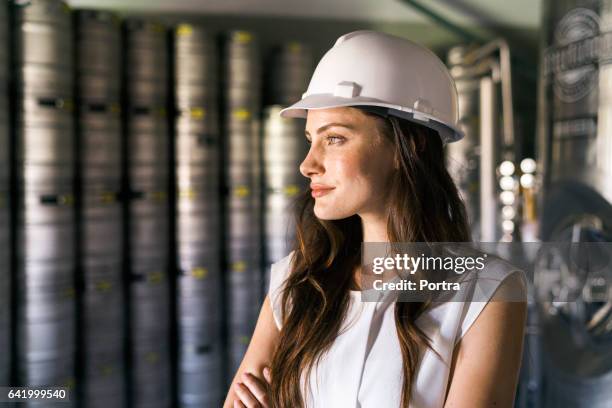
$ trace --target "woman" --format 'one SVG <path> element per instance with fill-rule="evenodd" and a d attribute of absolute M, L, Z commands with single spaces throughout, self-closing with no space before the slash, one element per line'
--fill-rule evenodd
<path fill-rule="evenodd" d="M 443 64 L 429 51 L 406 40 L 377 32 L 361 31 L 342 36 L 320 62 L 302 100 L 280 113 L 288 117 L 306 117 L 306 135 L 311 147 L 299 170 L 311 181 L 310 188 L 297 205 L 297 238 L 294 252 L 272 266 L 269 292 L 264 302 L 251 343 L 233 381 L 224 407 L 385 407 L 512 407 L 517 380 L 526 312 L 525 302 L 487 301 L 490 296 L 510 290 L 524 294 L 523 276 L 510 265 L 501 261 L 489 262 L 483 274 L 497 282 L 485 301 L 432 303 L 422 302 L 399 302 L 388 296 L 379 302 L 361 302 L 361 242 L 467 242 L 470 238 L 464 207 L 444 166 L 443 143 L 458 140 L 456 94 L 453 82 Z"/>

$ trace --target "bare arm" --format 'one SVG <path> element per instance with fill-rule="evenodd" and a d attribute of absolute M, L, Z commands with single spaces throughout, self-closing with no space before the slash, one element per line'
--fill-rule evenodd
<path fill-rule="evenodd" d="M 262 306 L 254 332 L 245 355 L 234 377 L 223 406 L 225 408 L 234 408 L 234 401 L 240 400 L 235 391 L 235 384 L 241 381 L 240 379 L 243 372 L 249 372 L 259 377 L 263 378 L 262 370 L 266 366 L 270 366 L 272 356 L 277 344 L 279 332 L 273 318 L 269 297 L 267 295 Z"/>
<path fill-rule="evenodd" d="M 445 408 L 512 408 L 514 400 L 521 360 L 527 308 L 526 302 L 490 301 L 465 335 L 455 347 Z M 513 275 L 501 284 L 501 290 L 521 290 L 522 282 Z"/>

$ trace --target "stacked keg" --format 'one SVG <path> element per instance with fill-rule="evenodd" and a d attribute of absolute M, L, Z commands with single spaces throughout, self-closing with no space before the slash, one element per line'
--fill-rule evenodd
<path fill-rule="evenodd" d="M 64 2 L 49 0 L 14 1 L 15 14 L 15 67 L 17 115 L 16 122 L 16 173 L 18 188 L 17 263 L 18 296 L 17 319 L 17 352 L 18 384 L 31 386 L 58 385 L 69 386 L 73 384 L 75 357 L 75 297 L 74 282 L 75 260 L 74 171 L 73 88 L 72 31 L 70 10 Z"/>
<path fill-rule="evenodd" d="M 279 105 L 267 106 L 264 111 L 263 142 L 263 156 L 265 195 L 265 228 L 266 264 L 269 265 L 281 259 L 291 251 L 292 241 L 295 235 L 295 228 L 293 214 L 293 202 L 301 191 L 306 187 L 307 179 L 299 173 L 299 165 L 307 153 L 308 145 L 304 136 L 304 120 L 284 118 L 280 117 L 280 112 L 283 107 Z"/>
<path fill-rule="evenodd" d="M 178 270 L 177 317 L 179 344 L 178 384 L 180 405 L 184 407 L 221 406 L 222 383 L 220 374 L 222 370 L 220 328 L 222 299 L 220 295 L 221 282 L 220 211 L 220 163 L 217 79 L 217 55 L 215 43 L 209 33 L 199 27 L 181 23 L 175 28 L 174 43 L 174 86 L 176 109 L 176 144 L 175 157 L 177 196 L 176 244 L 178 249 Z"/>
<path fill-rule="evenodd" d="M 81 389 L 83 402 L 87 407 L 108 406 L 119 407 L 124 405 L 124 333 L 122 267 L 123 257 L 122 204 L 120 200 L 121 182 L 121 119 L 120 115 L 121 53 L 121 33 L 119 19 L 111 13 L 99 11 L 81 10 L 76 13 L 76 40 L 78 136 L 78 157 L 79 215 L 79 246 L 80 274 L 84 289 L 81 299 L 80 315 L 82 332 L 80 345 L 83 380 Z"/>
<path fill-rule="evenodd" d="M 138 20 L 128 20 L 125 24 L 126 135 L 127 141 L 126 164 L 130 199 L 128 205 L 128 242 L 129 252 L 130 296 L 131 388 L 132 406 L 169 406 L 171 398 L 170 331 L 169 279 L 168 272 L 169 266 L 168 153 L 169 139 L 166 113 L 167 99 L 167 56 L 165 28 L 157 23 Z"/>
<path fill-rule="evenodd" d="M 228 33 L 224 46 L 224 67 L 225 127 L 224 132 L 225 152 L 224 163 L 226 188 L 225 211 L 227 218 L 226 238 L 228 319 L 230 372 L 234 372 L 241 361 L 253 331 L 261 301 L 261 176 L 259 125 L 261 71 L 258 45 L 252 33 L 243 31 L 235 31 Z"/>
<path fill-rule="evenodd" d="M 266 74 L 267 81 L 266 94 L 266 98 L 267 104 L 277 104 L 287 106 L 292 104 L 300 100 L 308 85 L 312 72 L 313 61 L 312 52 L 309 46 L 299 42 L 294 41 L 283 44 L 275 49 L 271 57 L 270 64 L 270 69 Z"/>
<path fill-rule="evenodd" d="M 8 86 L 9 56 L 7 51 L 9 44 L 8 15 L 7 4 L 3 2 L 0 6 L 0 349 L 2 353 L 0 357 L 0 384 L 9 384 L 10 367 L 11 361 L 10 345 L 11 333 L 10 315 L 11 299 L 10 293 L 11 278 L 10 255 L 10 215 L 9 190 L 10 186 L 9 125 Z"/>
<path fill-rule="evenodd" d="M 307 179 L 300 174 L 299 167 L 307 152 L 308 148 L 304 135 L 305 122 L 301 120 L 280 118 L 281 109 L 298 101 L 308 85 L 312 72 L 313 61 L 311 49 L 306 45 L 295 41 L 284 44 L 277 48 L 272 56 L 266 91 L 267 99 L 272 103 L 264 111 L 263 142 L 263 173 L 265 210 L 264 214 L 266 253 L 266 265 L 270 265 L 287 255 L 290 251 L 294 235 L 293 202 L 297 195 L 307 185 Z"/>

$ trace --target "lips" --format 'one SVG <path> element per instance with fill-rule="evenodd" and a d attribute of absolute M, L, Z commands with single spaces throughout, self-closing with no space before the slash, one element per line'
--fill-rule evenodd
<path fill-rule="evenodd" d="M 320 184 L 311 184 L 311 196 L 315 198 L 321 197 L 330 193 L 335 187 L 332 187 Z"/>

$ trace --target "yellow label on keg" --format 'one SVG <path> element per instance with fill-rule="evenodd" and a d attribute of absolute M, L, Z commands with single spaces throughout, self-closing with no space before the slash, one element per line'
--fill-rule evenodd
<path fill-rule="evenodd" d="M 114 202 L 116 197 L 115 193 L 111 192 L 104 192 L 100 194 L 100 200 L 102 203 L 109 204 Z"/>
<path fill-rule="evenodd" d="M 192 199 L 196 197 L 197 195 L 196 191 L 192 190 L 194 189 L 187 188 L 179 191 L 179 197 L 182 198 Z"/>
<path fill-rule="evenodd" d="M 69 378 L 64 381 L 63 386 L 70 389 L 73 389 L 75 385 L 75 379 L 73 378 Z"/>
<path fill-rule="evenodd" d="M 192 276 L 197 279 L 203 279 L 207 276 L 208 272 L 209 271 L 205 268 L 203 267 L 197 267 L 192 270 Z"/>
<path fill-rule="evenodd" d="M 164 27 L 162 24 L 156 23 L 152 23 L 151 27 L 152 31 L 156 32 L 157 33 L 163 33 L 164 31 Z"/>
<path fill-rule="evenodd" d="M 145 357 L 145 359 L 148 363 L 152 364 L 156 364 L 159 360 L 159 356 L 158 353 L 154 352 L 148 352 Z"/>
<path fill-rule="evenodd" d="M 164 191 L 156 191 L 151 194 L 151 196 L 154 200 L 161 201 L 165 200 L 166 196 L 166 192 Z"/>
<path fill-rule="evenodd" d="M 64 12 L 66 14 L 70 13 L 70 8 L 68 4 L 63 2 L 62 5 L 62 12 Z"/>
<path fill-rule="evenodd" d="M 250 32 L 244 31 L 237 31 L 235 35 L 236 41 L 240 43 L 248 43 L 252 41 L 252 35 Z"/>
<path fill-rule="evenodd" d="M 68 288 L 64 291 L 64 296 L 67 298 L 74 298 L 75 294 L 75 289 L 72 287 Z"/>
<path fill-rule="evenodd" d="M 243 272 L 246 270 L 247 264 L 245 261 L 239 261 L 232 263 L 232 270 L 238 272 Z"/>
<path fill-rule="evenodd" d="M 105 292 L 111 289 L 112 288 L 112 284 L 110 282 L 106 281 L 101 281 L 97 283 L 96 288 L 97 290 L 101 292 Z"/>
<path fill-rule="evenodd" d="M 163 279 L 163 273 L 161 272 L 154 272 L 148 275 L 148 281 L 151 283 L 155 284 L 160 283 Z"/>
<path fill-rule="evenodd" d="M 251 118 L 251 113 L 249 110 L 241 108 L 242 109 L 237 109 L 233 111 L 232 115 L 235 119 L 242 120 L 247 120 Z"/>
<path fill-rule="evenodd" d="M 288 48 L 291 53 L 299 53 L 301 50 L 301 44 L 297 42 L 291 42 L 288 44 Z"/>
<path fill-rule="evenodd" d="M 121 108 L 119 104 L 117 103 L 113 103 L 112 105 L 111 103 L 110 109 L 111 113 L 118 114 L 121 112 Z"/>
<path fill-rule="evenodd" d="M 206 110 L 203 108 L 198 107 L 194 107 L 190 109 L 190 116 L 195 119 L 200 119 L 204 118 L 206 114 Z"/>
<path fill-rule="evenodd" d="M 292 197 L 299 193 L 299 189 L 298 186 L 294 185 L 289 185 L 285 187 L 284 187 L 283 191 L 286 196 L 291 197 Z"/>
<path fill-rule="evenodd" d="M 73 195 L 69 194 L 65 195 L 62 195 L 58 197 L 58 203 L 62 205 L 71 205 L 74 203 L 74 199 Z"/>
<path fill-rule="evenodd" d="M 236 195 L 238 197 L 244 197 L 249 196 L 250 192 L 250 190 L 248 186 L 238 186 L 234 188 L 234 195 Z"/>
<path fill-rule="evenodd" d="M 114 368 L 110 365 L 106 364 L 101 367 L 100 366 L 100 371 L 103 376 L 109 376 L 113 374 L 114 372 Z"/>
<path fill-rule="evenodd" d="M 193 30 L 192 26 L 188 24 L 179 24 L 176 31 L 178 36 L 189 36 L 192 34 Z"/>
<path fill-rule="evenodd" d="M 60 107 L 64 109 L 65 110 L 72 112 L 74 108 L 74 102 L 71 100 L 70 99 L 63 101 L 63 102 Z"/>
<path fill-rule="evenodd" d="M 250 337 L 248 336 L 240 336 L 239 338 L 239 342 L 242 344 L 248 345 L 250 340 Z"/>

